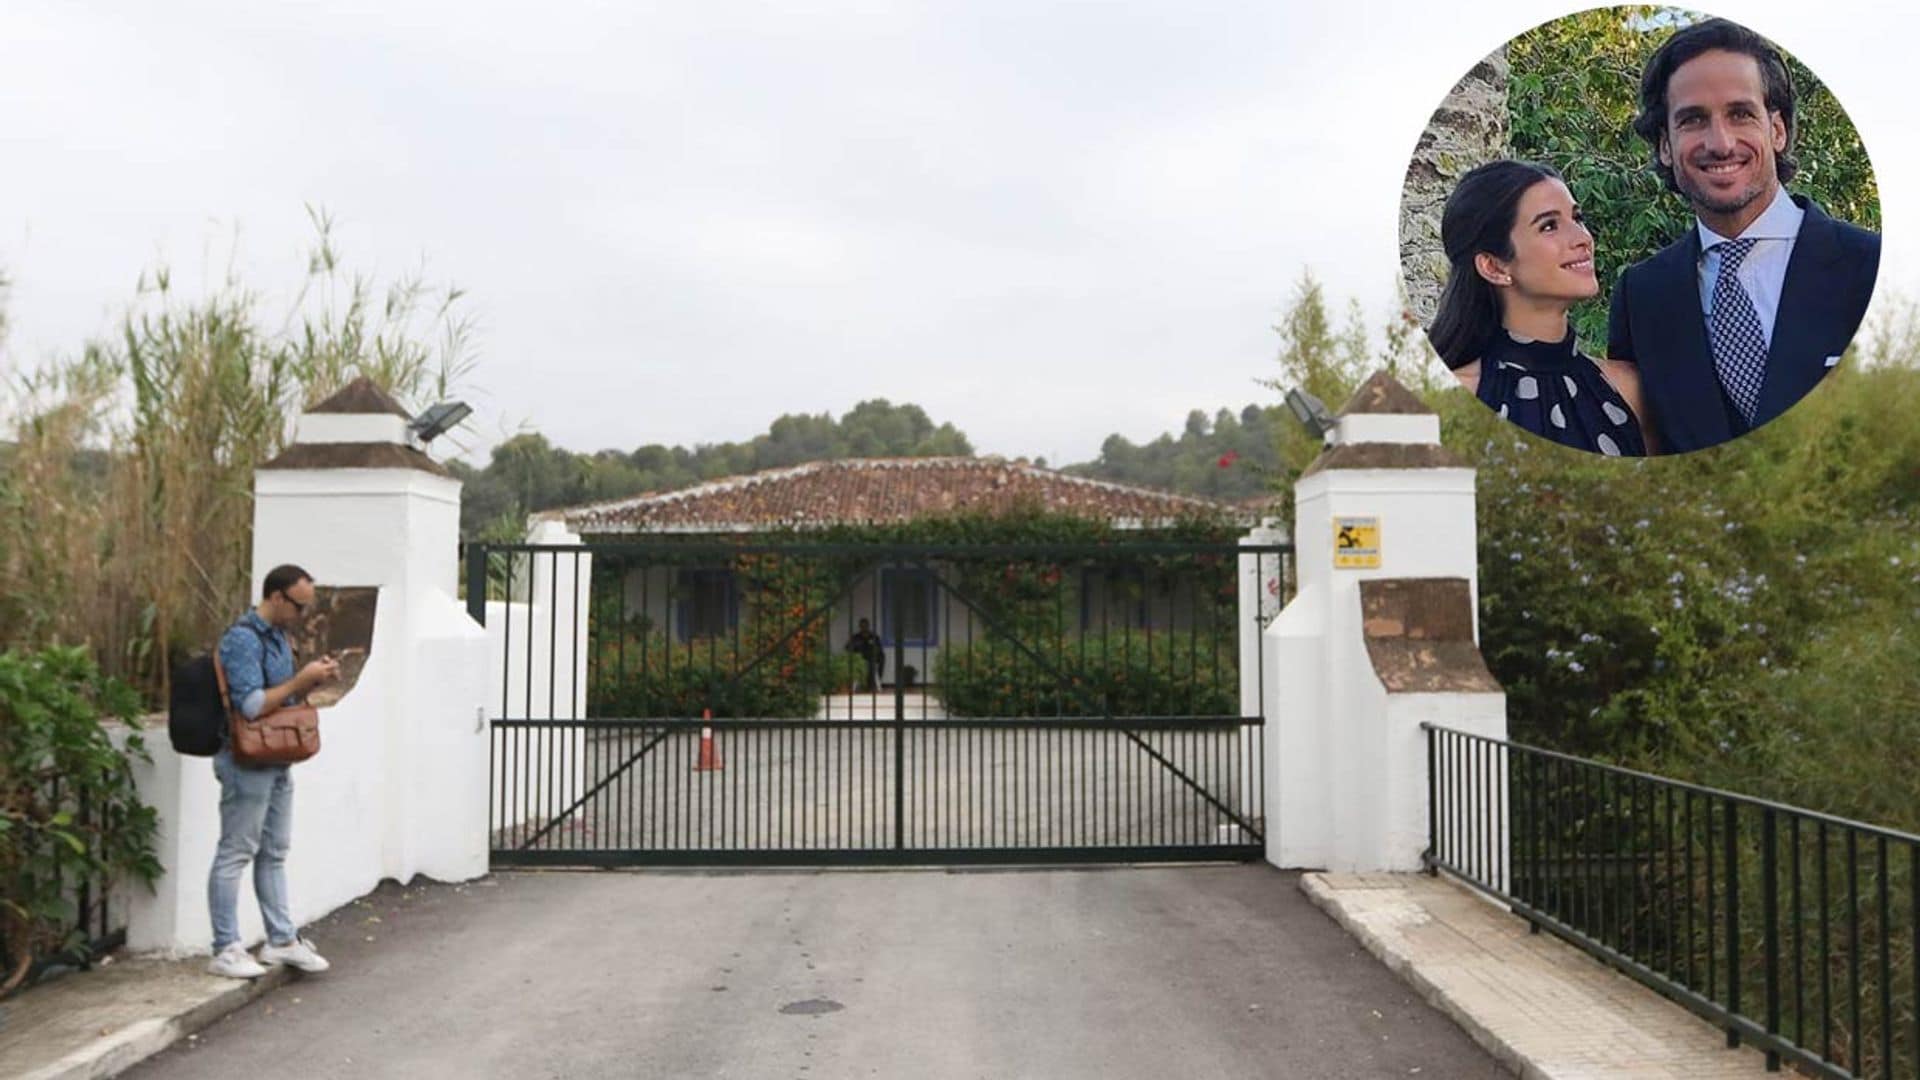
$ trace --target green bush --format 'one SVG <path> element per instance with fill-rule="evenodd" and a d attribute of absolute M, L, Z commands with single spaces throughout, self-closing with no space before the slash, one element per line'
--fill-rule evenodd
<path fill-rule="evenodd" d="M 113 745 L 102 725 L 103 717 L 131 718 L 137 711 L 137 694 L 125 684 L 103 676 L 85 649 L 52 647 L 38 652 L 0 651 L 0 960 L 0 995 L 22 985 L 38 958 L 83 958 L 88 944 L 85 928 L 96 920 L 107 889 L 94 887 L 83 910 L 76 882 L 111 882 L 130 875 L 150 885 L 162 871 L 153 849 L 157 818 L 135 794 L 130 759 L 148 760 L 140 737 L 130 736 L 124 753 Z"/>
<path fill-rule="evenodd" d="M 1031 645 L 989 641 L 943 648 L 934 663 L 934 678 L 942 701 L 950 715 L 983 717 L 1184 716 L 1239 716 L 1237 642 L 1202 637 L 1197 644 L 1181 633 L 1114 632 L 1041 640 Z"/>
<path fill-rule="evenodd" d="M 818 635 L 800 635 L 784 645 L 712 637 L 683 642 L 656 631 L 633 629 L 622 635 L 596 635 L 589 679 L 589 716 L 602 717 L 693 718 L 710 708 L 715 718 L 811 717 L 818 711 L 821 695 L 854 687 L 863 669 L 859 657 L 826 651 Z"/>
<path fill-rule="evenodd" d="M 1909 829 L 1919 827 L 1920 649 L 1913 628 L 1920 615 L 1920 430 L 1909 419 L 1920 406 L 1920 372 L 1896 362 L 1917 350 L 1898 341 L 1869 343 L 1786 416 L 1743 438 L 1701 453 L 1636 461 L 1606 460 L 1526 436 L 1456 389 L 1436 396 L 1449 444 L 1478 468 L 1481 647 L 1507 692 L 1512 731 L 1521 740 Z"/>

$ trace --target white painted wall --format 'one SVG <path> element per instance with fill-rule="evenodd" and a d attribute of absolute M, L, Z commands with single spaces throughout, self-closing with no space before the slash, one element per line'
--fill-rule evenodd
<path fill-rule="evenodd" d="M 486 606 L 485 712 L 490 720 L 576 720 L 586 718 L 588 694 L 588 624 L 592 555 L 534 553 L 516 567 L 515 595 L 525 598 L 518 602 L 489 601 Z M 550 818 L 565 810 L 584 790 L 586 732 L 579 728 L 509 728 L 496 732 L 490 770 L 483 766 L 475 775 L 487 779 L 481 805 L 492 805 L 494 825 L 507 828 Z M 560 522 L 542 518 L 529 529 L 528 544 L 573 545 L 581 541 Z"/>
<path fill-rule="evenodd" d="M 292 914 L 303 925 L 372 890 L 383 878 L 409 882 L 416 874 L 454 882 L 486 873 L 487 639 L 456 598 L 459 482 L 407 469 L 266 470 L 256 475 L 253 596 L 270 568 L 285 561 L 302 565 L 324 586 L 376 586 L 379 598 L 367 661 L 353 690 L 322 713 L 323 751 L 294 768 L 294 836 L 287 868 Z M 206 882 L 219 832 L 218 788 L 209 759 L 179 757 L 168 747 L 163 723 L 146 736 L 153 762 L 134 769 L 142 798 L 160 812 L 159 856 L 166 872 L 154 894 L 135 887 L 128 897 L 128 943 L 134 949 L 178 953 L 205 951 L 211 944 Z M 243 937 L 254 943 L 264 935 L 248 877 L 243 880 L 240 912 Z"/>
<path fill-rule="evenodd" d="M 308 413 L 298 418 L 296 425 L 296 441 L 303 444 L 375 443 L 409 444 L 408 420 L 390 413 L 372 414 Z"/>
<path fill-rule="evenodd" d="M 1429 836 L 1425 721 L 1505 739 L 1504 694 L 1389 694 L 1373 670 L 1362 635 L 1359 581 L 1380 578 L 1466 578 L 1477 611 L 1477 575 L 1473 470 L 1460 468 L 1326 469 L 1304 478 L 1295 487 L 1297 594 L 1266 631 L 1268 859 L 1281 867 L 1358 871 L 1418 871 Z M 1440 427 L 1436 416 L 1362 415 L 1341 417 L 1328 443 L 1438 443 Z M 1333 521 L 1344 514 L 1380 518 L 1382 564 L 1376 569 L 1333 568 Z"/>
<path fill-rule="evenodd" d="M 1262 661 L 1266 627 L 1278 616 L 1285 586 L 1285 563 L 1278 554 L 1257 554 L 1238 557 L 1238 593 L 1240 716 L 1261 716 L 1266 668 Z M 1273 792 L 1260 792 L 1267 756 L 1272 753 L 1273 729 L 1245 727 L 1241 731 L 1241 772 L 1237 778 L 1238 808 L 1244 816 L 1258 805 L 1263 794 L 1268 808 L 1272 807 Z M 1240 541 L 1242 546 L 1279 544 L 1287 540 L 1284 531 L 1263 525 L 1250 530 Z"/>

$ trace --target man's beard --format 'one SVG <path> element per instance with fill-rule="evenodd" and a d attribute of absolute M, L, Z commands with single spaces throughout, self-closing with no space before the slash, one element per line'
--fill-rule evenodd
<path fill-rule="evenodd" d="M 1732 195 L 1716 196 L 1698 183 L 1689 171 L 1677 171 L 1676 177 L 1682 192 L 1697 210 L 1720 214 L 1728 214 L 1742 210 L 1767 192 L 1768 186 L 1764 180 L 1758 180 L 1748 188 Z"/>

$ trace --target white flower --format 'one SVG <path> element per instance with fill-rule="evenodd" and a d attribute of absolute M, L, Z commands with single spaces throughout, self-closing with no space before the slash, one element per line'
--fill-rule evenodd
<path fill-rule="evenodd" d="M 1584 672 L 1584 667 L 1578 660 L 1569 662 L 1568 666 L 1570 671 L 1577 674 Z"/>

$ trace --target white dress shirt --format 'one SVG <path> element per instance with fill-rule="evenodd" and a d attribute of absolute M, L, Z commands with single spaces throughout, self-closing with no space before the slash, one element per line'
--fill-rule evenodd
<path fill-rule="evenodd" d="M 1775 196 L 1768 208 L 1737 237 L 1729 238 L 1719 235 L 1703 223 L 1697 222 L 1702 251 L 1698 275 L 1702 312 L 1710 321 L 1712 314 L 1712 299 L 1722 259 L 1716 246 L 1731 239 L 1751 239 L 1757 241 L 1737 270 L 1737 278 L 1752 302 L 1767 344 L 1770 348 L 1786 272 L 1804 212 L 1791 198 L 1783 186 L 1777 186 Z"/>

